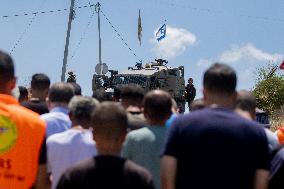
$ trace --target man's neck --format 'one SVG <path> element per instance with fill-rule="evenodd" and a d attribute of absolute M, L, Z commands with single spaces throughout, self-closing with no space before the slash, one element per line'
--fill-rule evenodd
<path fill-rule="evenodd" d="M 148 123 L 153 126 L 163 126 L 161 127 L 165 126 L 166 120 L 159 121 L 153 120 L 148 120 Z"/>
<path fill-rule="evenodd" d="M 86 130 L 88 130 L 90 127 L 90 122 L 88 121 L 78 121 L 72 120 L 72 128 L 80 128 Z"/>
<path fill-rule="evenodd" d="M 234 108 L 235 103 L 235 99 L 233 97 L 227 96 L 223 96 L 216 94 L 218 95 L 214 95 L 206 96 L 208 97 L 204 98 L 204 101 L 206 105 L 207 106 L 211 106 L 227 108 Z"/>
<path fill-rule="evenodd" d="M 45 101 L 46 99 L 46 95 L 42 94 L 41 92 L 33 91 L 31 97 L 31 98 L 38 99 L 41 101 Z"/>

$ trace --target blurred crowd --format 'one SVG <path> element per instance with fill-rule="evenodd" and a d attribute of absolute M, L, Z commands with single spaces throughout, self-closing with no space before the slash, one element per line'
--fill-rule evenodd
<path fill-rule="evenodd" d="M 188 79 L 189 83 L 186 87 L 189 113 L 180 114 L 176 103 L 169 93 L 158 89 L 146 92 L 140 86 L 132 84 L 115 87 L 111 96 L 102 89 L 94 91 L 91 97 L 85 96 L 79 84 L 73 81 L 51 83 L 49 77 L 43 73 L 36 73 L 32 76 L 29 89 L 23 86 L 16 86 L 15 66 L 11 57 L 4 52 L 0 51 L 0 189 L 44 189 L 49 188 L 53 189 L 130 188 L 140 189 L 144 188 L 181 189 L 205 189 L 209 188 L 218 189 L 276 189 L 284 188 L 284 150 L 281 146 L 284 142 L 284 127 L 279 129 L 275 132 L 270 131 L 268 115 L 256 108 L 256 98 L 247 90 L 236 91 L 237 76 L 234 70 L 226 64 L 216 63 L 203 72 L 203 97 L 195 100 L 196 92 L 192 78 Z"/>

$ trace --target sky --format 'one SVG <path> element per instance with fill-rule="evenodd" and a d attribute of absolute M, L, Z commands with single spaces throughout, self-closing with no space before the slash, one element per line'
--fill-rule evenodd
<path fill-rule="evenodd" d="M 164 58 L 169 61 L 168 65 L 172 67 L 185 66 L 185 79 L 192 77 L 197 90 L 197 96 L 202 97 L 202 79 L 204 71 L 214 62 L 220 62 L 228 64 L 234 68 L 238 75 L 238 89 L 252 89 L 255 83 L 257 68 L 264 67 L 271 63 L 280 64 L 284 58 L 284 39 L 283 35 L 284 27 L 284 0 L 241 0 L 235 1 L 219 0 L 110 0 L 101 0 L 101 9 L 137 56 L 133 55 L 121 40 L 102 14 L 101 19 L 102 61 L 108 65 L 109 69 L 122 71 L 135 64 L 140 59 L 145 63 L 152 61 L 156 58 Z M 52 82 L 60 81 L 69 10 L 70 0 L 27 0 L 23 1 L 15 0 L 0 0 L 0 49 L 10 53 L 15 61 L 18 85 L 29 86 L 31 77 L 35 73 L 45 73 L 50 77 Z M 76 15 L 73 21 L 70 41 L 67 71 L 73 71 L 77 76 L 77 81 L 82 87 L 84 95 L 92 95 L 92 79 L 98 59 L 98 40 L 97 15 L 92 7 L 76 9 Z M 163 24 L 167 24 L 167 36 L 158 43 L 155 37 L 156 30 Z M 142 28 L 142 44 L 140 47 L 137 35 L 137 25 L 139 8 L 141 10 Z M 76 0 L 76 7 L 97 3 L 92 0 Z M 62 9 L 67 8 L 67 11 L 33 15 L 29 13 Z M 15 18 L 14 14 L 23 15 Z"/>

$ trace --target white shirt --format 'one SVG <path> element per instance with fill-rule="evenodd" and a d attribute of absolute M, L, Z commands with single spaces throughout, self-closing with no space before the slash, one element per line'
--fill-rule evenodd
<path fill-rule="evenodd" d="M 57 184 L 59 181 L 62 174 L 68 168 L 83 160 L 93 157 L 96 153 L 95 142 L 94 143 L 92 132 L 88 130 L 73 128 L 63 132 L 55 134 L 51 136 L 47 139 L 47 148 L 48 168 L 48 172 L 52 174 L 52 189 L 55 189 Z"/>

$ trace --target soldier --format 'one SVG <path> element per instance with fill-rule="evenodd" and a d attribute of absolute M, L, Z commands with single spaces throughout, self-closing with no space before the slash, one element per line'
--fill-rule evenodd
<path fill-rule="evenodd" d="M 186 100 L 188 103 L 189 111 L 190 109 L 190 105 L 193 101 L 196 95 L 196 89 L 193 84 L 193 80 L 194 79 L 190 78 L 188 79 L 188 83 L 186 87 L 186 96 L 185 94 Z"/>

